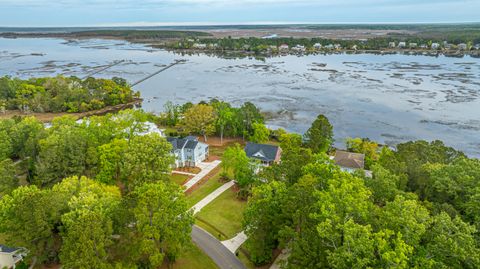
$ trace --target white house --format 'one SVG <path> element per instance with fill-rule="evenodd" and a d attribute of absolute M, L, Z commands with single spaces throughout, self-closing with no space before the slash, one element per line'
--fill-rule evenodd
<path fill-rule="evenodd" d="M 289 50 L 289 46 L 287 44 L 283 44 L 279 46 L 279 50 L 284 52 Z"/>
<path fill-rule="evenodd" d="M 193 48 L 198 49 L 206 49 L 207 47 L 207 45 L 205 44 L 198 43 L 194 43 L 193 46 Z"/>
<path fill-rule="evenodd" d="M 474 49 L 479 50 L 480 50 L 480 44 L 475 44 L 474 47 Z"/>
<path fill-rule="evenodd" d="M 396 43 L 394 42 L 389 42 L 389 46 L 388 44 L 389 48 L 395 48 L 396 47 Z"/>
<path fill-rule="evenodd" d="M 398 44 L 398 48 L 405 48 L 406 46 L 406 42 L 399 42 Z"/>
<path fill-rule="evenodd" d="M 198 138 L 193 136 L 189 136 L 185 138 L 169 137 L 166 140 L 172 144 L 172 152 L 175 158 L 175 167 L 193 167 L 198 166 L 199 163 L 206 160 L 209 154 L 209 146 L 206 144 L 198 141 Z"/>
<path fill-rule="evenodd" d="M 436 50 L 440 48 L 440 44 L 438 43 L 432 43 L 431 48 L 431 49 Z"/>
<path fill-rule="evenodd" d="M 460 50 L 467 50 L 467 44 L 463 43 L 461 43 L 457 45 L 457 48 Z"/>
<path fill-rule="evenodd" d="M 23 259 L 27 254 L 28 253 L 26 249 L 22 248 L 13 248 L 5 246 L 0 244 L 0 268 L 15 268 L 17 263 L 18 263 L 23 260 Z"/>
<path fill-rule="evenodd" d="M 413 49 L 417 47 L 417 43 L 409 43 L 409 47 Z"/>
<path fill-rule="evenodd" d="M 334 47 L 337 51 L 338 50 L 342 48 L 343 47 L 339 44 L 335 44 Z"/>
<path fill-rule="evenodd" d="M 306 50 L 305 46 L 301 45 L 297 45 L 291 49 L 294 51 L 299 52 L 305 52 Z"/>
<path fill-rule="evenodd" d="M 334 49 L 334 45 L 333 44 L 329 44 L 325 46 L 325 48 L 330 50 L 333 49 Z"/>
<path fill-rule="evenodd" d="M 313 46 L 314 49 L 318 50 L 322 49 L 322 44 L 318 43 L 315 43 Z"/>

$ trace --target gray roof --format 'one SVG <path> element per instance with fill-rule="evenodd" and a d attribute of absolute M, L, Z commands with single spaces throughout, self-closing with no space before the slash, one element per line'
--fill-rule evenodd
<path fill-rule="evenodd" d="M 263 144 L 252 143 L 248 142 L 245 147 L 244 149 L 246 153 L 247 157 L 262 160 L 260 161 L 272 162 L 276 160 L 276 157 L 278 152 L 280 148 L 278 146 Z"/>
<path fill-rule="evenodd" d="M 173 150 L 182 149 L 182 148 L 191 149 L 195 149 L 198 143 L 199 143 L 197 138 L 192 136 L 189 136 L 185 138 L 172 137 L 168 137 L 167 140 L 167 141 L 171 143 L 173 147 Z"/>
<path fill-rule="evenodd" d="M 13 253 L 20 249 L 21 248 L 16 248 L 8 247 L 4 245 L 0 244 L 0 252 L 5 253 Z"/>
<path fill-rule="evenodd" d="M 342 167 L 356 169 L 363 169 L 364 167 L 364 163 L 365 155 L 363 154 L 357 153 L 353 153 L 345 151 L 337 150 L 335 155 L 334 160 L 336 164 Z"/>

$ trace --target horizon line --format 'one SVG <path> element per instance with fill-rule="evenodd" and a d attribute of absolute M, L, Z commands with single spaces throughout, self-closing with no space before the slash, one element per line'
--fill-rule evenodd
<path fill-rule="evenodd" d="M 119 23 L 107 23 L 88 25 L 71 25 L 61 26 L 57 25 L 35 26 L 6 26 L 0 25 L 0 28 L 78 28 L 87 27 L 91 28 L 112 27 L 182 27 L 217 26 L 271 26 L 294 25 L 404 25 L 427 24 L 480 24 L 480 21 L 445 21 L 429 22 L 425 21 L 409 22 L 290 22 L 270 21 L 258 22 L 141 22 Z"/>

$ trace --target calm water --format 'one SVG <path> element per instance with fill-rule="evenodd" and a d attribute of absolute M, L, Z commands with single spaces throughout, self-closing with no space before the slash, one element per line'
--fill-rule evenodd
<path fill-rule="evenodd" d="M 177 59 L 187 59 L 186 63 L 174 67 L 134 87 L 146 98 L 143 106 L 147 111 L 161 112 L 166 101 L 181 103 L 189 101 L 195 102 L 215 97 L 237 104 L 247 101 L 253 102 L 273 115 L 268 124 L 272 127 L 282 127 L 291 131 L 304 132 L 318 114 L 324 113 L 334 125 L 337 144 L 341 145 L 345 137 L 366 137 L 392 145 L 399 142 L 418 139 L 432 140 L 439 139 L 473 156 L 480 156 L 480 59 L 468 57 L 458 58 L 400 55 L 378 55 L 368 54 L 346 55 L 314 55 L 302 57 L 290 56 L 272 58 L 265 61 L 250 59 L 225 59 L 203 55 L 185 56 L 120 41 L 88 40 L 77 42 L 68 42 L 58 39 L 0 39 L 0 74 L 27 78 L 31 76 L 53 76 L 57 74 L 82 76 L 100 67 L 118 60 L 127 61 L 97 75 L 101 77 L 121 76 L 133 83 Z"/>

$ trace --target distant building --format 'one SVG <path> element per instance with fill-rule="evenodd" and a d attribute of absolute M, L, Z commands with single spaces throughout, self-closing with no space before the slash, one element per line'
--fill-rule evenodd
<path fill-rule="evenodd" d="M 409 43 L 409 47 L 412 48 L 412 49 L 417 48 L 417 43 Z"/>
<path fill-rule="evenodd" d="M 291 49 L 294 51 L 299 52 L 305 52 L 306 50 L 305 46 L 301 45 L 297 45 Z"/>
<path fill-rule="evenodd" d="M 206 49 L 207 47 L 207 45 L 206 44 L 198 43 L 194 43 L 192 47 L 196 49 Z"/>
<path fill-rule="evenodd" d="M 467 44 L 463 43 L 461 43 L 457 45 L 457 48 L 460 50 L 467 50 Z"/>
<path fill-rule="evenodd" d="M 353 45 L 351 48 L 351 49 L 356 51 L 358 47 L 357 45 Z"/>
<path fill-rule="evenodd" d="M 438 50 L 440 48 L 440 44 L 438 43 L 432 43 L 431 48 L 431 49 L 436 50 Z"/>
<path fill-rule="evenodd" d="M 315 43 L 313 46 L 314 49 L 318 50 L 322 49 L 322 44 L 318 43 Z"/>
<path fill-rule="evenodd" d="M 172 152 L 175 158 L 175 167 L 193 167 L 198 166 L 198 164 L 204 161 L 208 158 L 209 152 L 209 146 L 206 144 L 198 141 L 198 138 L 193 136 L 189 136 L 185 138 L 169 137 L 166 140 L 172 144 Z"/>
<path fill-rule="evenodd" d="M 5 246 L 0 244 L 0 268 L 15 268 L 17 263 L 18 263 L 23 260 L 23 259 L 28 253 L 27 249 L 21 248 L 13 248 Z"/>
<path fill-rule="evenodd" d="M 283 52 L 288 51 L 289 51 L 289 46 L 287 44 L 283 44 L 279 46 L 279 50 Z"/>
<path fill-rule="evenodd" d="M 398 48 L 405 48 L 406 46 L 406 42 L 399 42 L 398 44 Z"/>
<path fill-rule="evenodd" d="M 333 49 L 334 49 L 334 45 L 333 44 L 329 44 L 325 46 L 325 48 L 330 50 Z"/>
<path fill-rule="evenodd" d="M 338 50 L 342 48 L 343 47 L 339 44 L 335 44 L 334 47 L 337 51 Z"/>
<path fill-rule="evenodd" d="M 343 171 L 352 172 L 359 169 L 364 169 L 365 155 L 363 154 L 357 153 L 353 153 L 345 151 L 337 150 L 335 155 L 333 159 L 336 165 L 340 166 L 340 167 Z"/>
<path fill-rule="evenodd" d="M 474 47 L 474 49 L 479 50 L 480 50 L 480 44 L 475 44 Z"/>
<path fill-rule="evenodd" d="M 395 48 L 396 47 L 396 43 L 394 42 L 389 42 L 389 46 L 388 44 L 389 48 Z"/>
<path fill-rule="evenodd" d="M 278 34 L 271 34 L 273 35 L 263 36 L 262 39 L 271 39 L 278 38 Z"/>
<path fill-rule="evenodd" d="M 244 149 L 246 154 L 248 158 L 255 160 L 259 160 L 264 166 L 269 166 L 275 163 L 279 163 L 281 158 L 282 149 L 278 146 L 263 144 L 252 143 L 248 142 Z"/>
<path fill-rule="evenodd" d="M 425 44 L 421 44 L 419 47 L 422 49 L 426 49 L 429 47 Z"/>

